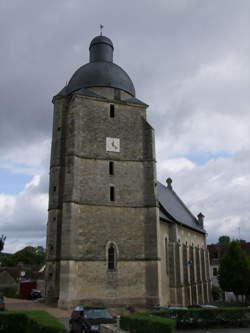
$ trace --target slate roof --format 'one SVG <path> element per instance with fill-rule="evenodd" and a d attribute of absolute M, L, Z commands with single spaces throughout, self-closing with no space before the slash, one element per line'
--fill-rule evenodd
<path fill-rule="evenodd" d="M 133 97 L 123 100 L 125 102 L 135 104 L 142 105 L 148 107 L 148 105 L 140 100 L 134 97 Z"/>
<path fill-rule="evenodd" d="M 165 221 L 174 223 L 173 222 L 181 224 L 189 228 L 193 229 L 202 233 L 206 233 L 203 227 L 199 224 L 198 220 L 190 211 L 171 187 L 165 186 L 159 182 L 157 182 L 157 198 L 159 202 L 160 212 L 160 218 Z"/>

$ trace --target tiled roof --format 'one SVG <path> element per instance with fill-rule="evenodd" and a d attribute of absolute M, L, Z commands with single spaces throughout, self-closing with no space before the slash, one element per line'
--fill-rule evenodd
<path fill-rule="evenodd" d="M 167 221 L 172 222 L 176 222 L 190 228 L 200 232 L 205 233 L 204 228 L 200 225 L 198 220 L 190 211 L 171 187 L 165 186 L 159 182 L 157 182 L 157 197 L 159 202 L 160 210 L 160 218 Z"/>

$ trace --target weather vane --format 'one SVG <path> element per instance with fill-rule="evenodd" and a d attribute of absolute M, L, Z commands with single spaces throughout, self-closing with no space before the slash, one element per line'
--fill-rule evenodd
<path fill-rule="evenodd" d="M 100 36 L 102 36 L 102 30 L 104 26 L 101 24 L 100 25 Z"/>

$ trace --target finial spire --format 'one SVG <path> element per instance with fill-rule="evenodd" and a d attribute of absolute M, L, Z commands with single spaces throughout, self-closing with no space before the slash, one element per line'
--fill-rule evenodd
<path fill-rule="evenodd" d="M 172 190 L 172 179 L 171 178 L 168 178 L 166 179 L 167 187 Z"/>
<path fill-rule="evenodd" d="M 102 36 L 102 30 L 104 26 L 101 24 L 100 25 L 100 36 Z"/>

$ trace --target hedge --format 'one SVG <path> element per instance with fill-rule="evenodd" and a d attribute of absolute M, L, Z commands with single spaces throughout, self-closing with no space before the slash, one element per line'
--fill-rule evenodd
<path fill-rule="evenodd" d="M 125 330 L 128 330 L 129 332 L 138 333 L 153 333 L 151 332 L 158 333 L 171 333 L 175 332 L 175 321 L 167 318 L 163 318 L 150 315 L 138 314 L 134 314 L 126 316 L 122 316 L 120 322 L 120 327 Z"/>
<path fill-rule="evenodd" d="M 44 311 L 35 310 L 33 311 L 8 311 L 0 313 L 0 332 L 3 333 L 37 333 L 66 333 L 66 328 L 65 330 L 64 325 L 57 321 L 58 320 Z"/>
<path fill-rule="evenodd" d="M 205 309 L 199 308 L 195 309 L 181 310 L 170 310 L 156 311 L 150 312 L 151 315 L 158 316 L 162 318 L 176 319 L 176 327 L 183 329 L 187 328 L 191 329 L 196 328 L 208 328 L 219 327 L 223 328 L 244 327 L 250 327 L 250 308 L 240 308 L 227 308 Z"/>

